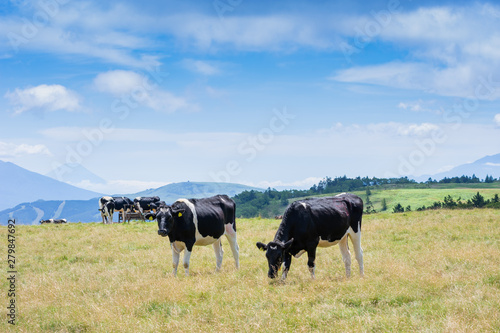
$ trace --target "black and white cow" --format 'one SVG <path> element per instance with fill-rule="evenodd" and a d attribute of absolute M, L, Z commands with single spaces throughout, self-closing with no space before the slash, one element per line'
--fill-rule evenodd
<path fill-rule="evenodd" d="M 130 198 L 126 197 L 113 197 L 114 203 L 114 211 L 117 211 L 122 217 L 122 219 L 125 223 L 125 213 L 128 212 L 133 212 L 134 210 L 134 203 Z M 112 215 L 111 213 L 111 223 L 112 221 L 113 213 Z"/>
<path fill-rule="evenodd" d="M 104 196 L 99 199 L 99 211 L 101 212 L 101 216 L 104 224 L 108 223 L 112 223 L 112 219 L 115 207 L 115 202 L 112 196 Z"/>
<path fill-rule="evenodd" d="M 65 219 L 50 219 L 46 220 L 42 220 L 41 219 L 40 224 L 44 224 L 51 223 L 58 224 L 67 223 L 67 220 Z"/>
<path fill-rule="evenodd" d="M 287 207 L 282 221 L 277 231 L 273 241 L 266 245 L 260 242 L 256 244 L 258 248 L 266 252 L 269 269 L 268 274 L 269 278 L 276 278 L 280 267 L 284 263 L 282 279 L 285 279 L 290 268 L 292 256 L 299 257 L 307 251 L 308 257 L 308 265 L 312 278 L 314 278 L 316 249 L 320 247 L 327 247 L 338 244 L 345 264 L 346 276 L 350 278 L 351 270 L 351 257 L 348 245 L 348 235 L 354 247 L 355 255 L 359 265 L 360 275 L 364 276 L 363 253 L 361 246 L 361 228 L 363 205 L 361 198 L 352 194 L 344 193 L 334 197 L 311 198 L 293 202 Z"/>
<path fill-rule="evenodd" d="M 154 197 L 136 197 L 134 200 L 134 204 L 138 211 L 139 210 L 143 215 L 145 211 L 156 211 L 158 201 L 159 203 L 161 199 L 157 196 L 152 196 Z"/>
<path fill-rule="evenodd" d="M 161 205 L 156 213 L 151 213 L 152 216 L 157 219 L 158 225 L 158 234 L 163 237 L 168 236 L 171 244 L 173 259 L 173 271 L 174 277 L 177 273 L 177 269 L 181 252 L 185 250 L 183 261 L 186 275 L 189 275 L 189 264 L 192 251 L 194 245 L 204 246 L 212 244 L 216 257 L 216 271 L 221 268 L 223 256 L 223 251 L 221 241 L 221 236 L 226 235 L 230 245 L 235 262 L 236 268 L 239 268 L 239 248 L 237 242 L 235 219 L 235 202 L 226 195 L 218 195 L 213 197 L 198 199 L 179 199 L 170 206 Z"/>

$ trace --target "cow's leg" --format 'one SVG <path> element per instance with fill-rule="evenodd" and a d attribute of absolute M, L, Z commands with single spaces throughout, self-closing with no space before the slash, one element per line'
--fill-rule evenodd
<path fill-rule="evenodd" d="M 173 275 L 176 276 L 180 257 L 180 253 L 175 250 L 173 246 L 172 247 L 172 255 L 173 271 Z"/>
<path fill-rule="evenodd" d="M 311 246 L 306 250 L 308 254 L 308 267 L 311 274 L 311 278 L 314 279 L 315 277 L 315 261 L 316 249 L 317 243 L 315 246 Z"/>
<path fill-rule="evenodd" d="M 105 214 L 105 224 L 108 224 L 109 222 L 109 212 L 107 208 L 106 207 Z"/>
<path fill-rule="evenodd" d="M 287 253 L 286 253 L 284 257 L 284 264 L 283 262 L 284 268 L 283 266 L 282 281 L 284 281 L 285 280 L 289 271 L 291 264 L 292 257 L 291 254 Z"/>
<path fill-rule="evenodd" d="M 345 266 L 346 276 L 348 278 L 350 277 L 351 273 L 351 255 L 348 246 L 348 237 L 347 235 L 343 237 L 339 243 L 340 253 L 341 251 L 343 261 Z"/>
<path fill-rule="evenodd" d="M 185 270 L 185 275 L 188 276 L 189 274 L 189 265 L 191 253 L 192 252 L 187 249 L 186 248 L 184 255 L 183 262 Z"/>
<path fill-rule="evenodd" d="M 223 257 L 223 251 L 224 253 L 222 246 L 221 241 L 220 239 L 213 243 L 213 248 L 215 253 L 216 259 L 216 271 L 219 271 L 221 268 Z"/>
<path fill-rule="evenodd" d="M 225 233 L 231 248 L 231 249 L 235 263 L 236 268 L 239 269 L 239 247 L 237 243 L 237 237 L 236 232 L 233 227 L 233 224 L 226 224 L 225 227 L 226 232 Z"/>
<path fill-rule="evenodd" d="M 357 234 L 353 232 L 349 234 L 349 235 L 353 244 L 356 259 L 359 265 L 360 276 L 364 276 L 363 252 L 361 245 L 361 231 L 359 227 Z"/>

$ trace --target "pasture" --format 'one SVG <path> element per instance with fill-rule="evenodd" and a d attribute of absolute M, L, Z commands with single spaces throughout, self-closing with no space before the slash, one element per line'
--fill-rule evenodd
<path fill-rule="evenodd" d="M 291 270 L 285 283 L 268 281 L 266 256 L 254 246 L 257 241 L 271 241 L 280 221 L 263 219 L 237 219 L 237 227 L 241 269 L 236 271 L 227 240 L 223 237 L 224 259 L 221 272 L 215 273 L 215 258 L 212 247 L 195 247 L 191 259 L 190 276 L 185 277 L 181 268 L 177 278 L 172 277 L 172 259 L 168 239 L 158 236 L 156 223 L 133 222 L 129 224 L 104 225 L 99 223 L 58 225 L 16 226 L 18 271 L 17 294 L 17 326 L 8 325 L 5 315 L 0 323 L 0 331 L 41 332 L 265 332 L 269 331 L 286 332 L 362 332 L 415 331 L 438 332 L 500 332 L 500 219 L 499 210 L 480 210 L 440 210 L 399 214 L 381 213 L 364 216 L 362 234 L 366 278 L 359 278 L 357 263 L 353 258 L 353 278 L 345 279 L 344 267 L 338 246 L 317 250 L 316 279 L 312 281 L 306 265 L 307 256 L 292 260 Z M 1 288 L 6 313 L 8 281 L 2 277 Z M 1 227 L 3 256 L 7 252 L 6 227 Z"/>

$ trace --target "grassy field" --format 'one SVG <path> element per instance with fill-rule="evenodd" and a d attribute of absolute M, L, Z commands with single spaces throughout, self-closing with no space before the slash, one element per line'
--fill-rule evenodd
<path fill-rule="evenodd" d="M 254 242 L 271 240 L 280 221 L 259 219 L 241 219 L 237 221 L 241 267 L 236 271 L 227 240 L 223 240 L 225 254 L 221 272 L 215 274 L 215 258 L 211 247 L 196 247 L 191 258 L 190 277 L 183 276 L 181 268 L 176 279 L 171 274 L 171 252 L 167 239 L 157 236 L 155 223 L 134 222 L 129 225 L 76 224 L 60 225 L 20 226 L 16 227 L 18 271 L 17 291 L 18 321 L 13 329 L 4 315 L 0 325 L 0 331 L 39 332 L 241 332 L 334 332 L 384 332 L 393 331 L 458 332 L 500 332 L 500 212 L 496 210 L 476 210 L 456 211 L 441 210 L 398 214 L 373 214 L 364 217 L 362 246 L 365 254 L 365 278 L 359 278 L 357 264 L 353 257 L 353 277 L 346 280 L 338 246 L 318 250 L 316 280 L 311 280 L 306 264 L 307 258 L 294 259 L 286 283 L 270 283 L 267 277 L 267 263 L 263 252 L 258 251 Z M 6 313 L 8 283 L 3 276 L 0 284 Z M 1 226 L 3 257 L 7 256 L 6 228 Z M 7 271 L 5 260 L 3 272 Z"/>
<path fill-rule="evenodd" d="M 386 198 L 386 203 L 389 211 L 392 212 L 392 208 L 399 202 L 405 209 L 409 204 L 413 210 L 423 206 L 431 206 L 433 203 L 438 201 L 443 202 L 444 197 L 450 195 L 456 200 L 460 197 L 462 201 L 466 201 L 470 199 L 478 192 L 486 199 L 492 199 L 495 194 L 500 194 L 500 188 L 434 188 L 430 189 L 414 189 L 372 190 L 371 193 L 370 198 L 376 211 L 380 211 L 382 207 L 382 200 Z M 366 191 L 355 191 L 354 193 L 361 197 L 365 202 L 366 198 Z"/>

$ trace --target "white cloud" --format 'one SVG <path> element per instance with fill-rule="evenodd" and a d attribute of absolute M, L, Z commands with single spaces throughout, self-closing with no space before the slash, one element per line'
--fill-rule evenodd
<path fill-rule="evenodd" d="M 500 97 L 500 87 L 494 87 L 494 83 L 491 82 L 491 76 L 479 69 L 473 68 L 472 64 L 458 65 L 453 67 L 443 68 L 436 68 L 429 64 L 423 63 L 412 63 L 393 62 L 379 65 L 354 67 L 344 70 L 339 71 L 333 76 L 330 79 L 342 82 L 351 83 L 360 83 L 378 85 L 401 89 L 419 90 L 439 95 L 463 97 L 463 98 L 494 99 Z M 489 82 L 485 86 L 483 82 Z"/>
<path fill-rule="evenodd" d="M 3 16 L 0 22 L 0 45 L 4 44 L 7 50 L 16 52 L 21 51 L 31 51 L 55 54 L 84 56 L 122 65 L 143 68 L 157 65 L 157 59 L 133 54 L 133 50 L 150 47 L 153 43 L 144 32 L 150 30 L 152 18 L 139 13 L 131 7 L 120 4 L 102 7 L 89 1 L 81 2 L 67 1 L 63 3 L 53 2 L 48 11 L 39 6 L 23 6 L 22 16 L 15 15 Z M 133 20 L 123 20 L 123 17 L 133 17 Z M 37 21 L 36 17 L 43 17 L 43 21 Z"/>
<path fill-rule="evenodd" d="M 331 15 L 308 17 L 304 15 L 285 15 L 281 14 L 269 15 L 237 16 L 225 17 L 222 22 L 217 16 L 210 16 L 199 14 L 180 14 L 171 16 L 164 21 L 164 29 L 184 43 L 189 43 L 201 49 L 218 49 L 226 47 L 239 50 L 250 51 L 265 51 L 292 50 L 298 47 L 303 47 L 317 49 L 337 49 L 340 41 L 338 34 L 334 32 L 336 20 Z"/>
<path fill-rule="evenodd" d="M 494 117 L 494 121 L 497 126 L 500 126 L 500 112 L 498 115 L 497 113 Z"/>
<path fill-rule="evenodd" d="M 24 144 L 17 144 L 4 142 L 0 142 L 0 156 L 5 157 L 17 157 L 25 155 L 43 155 L 52 156 L 52 154 L 46 146 L 41 144 L 34 145 Z"/>
<path fill-rule="evenodd" d="M 373 43 L 383 41 L 408 50 L 410 61 L 393 61 L 377 65 L 355 67 L 337 72 L 332 79 L 343 82 L 372 84 L 389 87 L 418 90 L 439 95 L 491 100 L 500 98 L 500 84 L 490 79 L 500 76 L 500 36 L 497 32 L 499 27 L 498 18 L 499 6 L 476 4 L 461 6 L 422 7 L 409 11 L 399 10 L 388 17 L 388 23 L 384 24 L 376 33 L 368 33 L 369 41 Z M 369 16 L 362 16 L 350 18 L 353 25 L 359 29 L 348 30 L 349 38 L 362 38 L 354 33 L 363 30 L 369 22 L 376 23 L 373 13 Z"/>
<path fill-rule="evenodd" d="M 49 85 L 44 84 L 34 87 L 30 87 L 23 89 L 16 88 L 13 92 L 8 91 L 5 96 L 14 107 L 15 115 L 32 109 L 36 109 L 50 111 L 64 110 L 67 111 L 76 111 L 81 109 L 80 102 L 81 99 L 78 94 L 60 85 Z"/>
<path fill-rule="evenodd" d="M 174 112 L 182 109 L 187 110 L 197 110 L 199 106 L 189 103 L 186 99 L 177 96 L 170 92 L 161 89 L 158 84 L 151 79 L 145 76 L 132 71 L 120 70 L 113 70 L 98 75 L 94 80 L 94 85 L 99 91 L 109 93 L 117 97 L 125 95 L 129 95 L 134 101 L 157 111 L 168 112 Z"/>
<path fill-rule="evenodd" d="M 193 72 L 208 76 L 212 75 L 216 75 L 221 73 L 221 71 L 212 61 L 212 63 L 205 61 L 190 59 L 186 59 L 182 61 L 184 67 Z"/>
<path fill-rule="evenodd" d="M 358 124 L 344 125 L 340 123 L 336 123 L 329 129 L 324 129 L 317 132 L 322 133 L 348 133 L 351 135 L 355 135 L 361 133 L 375 134 L 387 137 L 397 136 L 416 137 L 424 137 L 430 135 L 434 132 L 441 130 L 439 125 L 428 123 L 420 123 L 422 124 L 408 123 L 389 122 L 385 123 L 375 123 L 363 125 Z"/>
<path fill-rule="evenodd" d="M 137 73 L 132 71 L 120 70 L 115 70 L 102 73 L 98 74 L 94 80 L 94 84 L 97 89 L 102 92 L 110 93 L 114 95 L 119 96 L 123 94 L 129 94 L 135 89 L 144 89 L 144 84 L 147 84 L 148 81 L 141 75 Z"/>
<path fill-rule="evenodd" d="M 421 99 L 417 100 L 418 101 L 401 102 L 398 104 L 398 108 L 411 111 L 414 112 L 427 112 L 431 113 L 438 114 L 442 113 L 442 110 L 436 108 L 436 101 L 432 100 L 428 101 L 425 101 Z"/>

